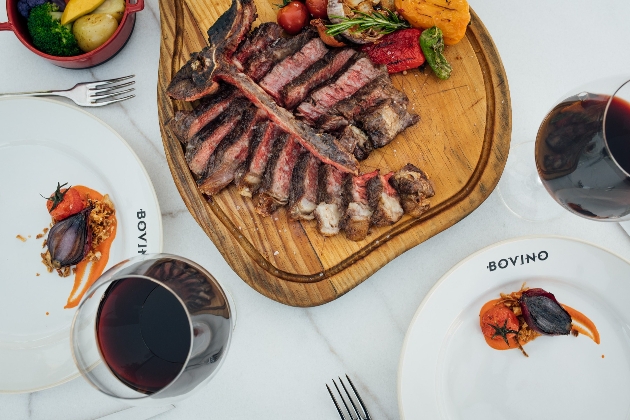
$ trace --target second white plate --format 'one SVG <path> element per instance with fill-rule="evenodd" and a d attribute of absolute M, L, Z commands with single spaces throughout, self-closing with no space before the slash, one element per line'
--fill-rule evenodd
<path fill-rule="evenodd" d="M 630 295 L 630 263 L 603 249 L 580 241 L 555 237 L 518 238 L 494 245 L 467 258 L 446 274 L 429 293 L 413 318 L 404 343 L 398 372 L 398 394 L 401 419 L 511 419 L 627 419 L 630 413 L 630 314 L 627 309 Z M 524 347 L 531 357 L 525 358 L 519 350 L 497 351 L 487 345 L 479 328 L 479 310 L 486 301 L 500 297 L 498 293 L 518 290 L 524 281 L 530 287 L 540 287 L 554 294 L 559 301 L 581 311 L 595 323 L 601 336 L 600 346 L 586 337 L 540 337 Z"/>

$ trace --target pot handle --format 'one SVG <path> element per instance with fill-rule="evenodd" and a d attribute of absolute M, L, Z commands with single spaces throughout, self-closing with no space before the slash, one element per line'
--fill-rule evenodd
<path fill-rule="evenodd" d="M 13 26 L 11 22 L 1 22 L 0 25 L 0 31 L 13 31 Z"/>
<path fill-rule="evenodd" d="M 137 0 L 135 4 L 133 3 L 128 3 L 126 7 L 129 13 L 135 13 L 140 11 L 143 10 L 144 6 L 144 0 Z"/>

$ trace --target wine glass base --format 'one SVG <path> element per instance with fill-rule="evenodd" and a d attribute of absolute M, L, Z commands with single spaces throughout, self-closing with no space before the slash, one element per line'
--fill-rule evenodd
<path fill-rule="evenodd" d="M 507 208 L 519 217 L 525 220 L 539 222 L 552 220 L 560 216 L 565 209 L 553 199 L 543 185 L 536 169 L 535 158 L 535 142 L 529 141 L 513 147 L 509 154 L 505 169 L 499 183 L 498 188 L 499 195 Z"/>

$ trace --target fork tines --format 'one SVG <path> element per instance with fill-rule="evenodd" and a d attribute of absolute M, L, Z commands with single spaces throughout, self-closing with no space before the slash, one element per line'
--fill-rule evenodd
<path fill-rule="evenodd" d="M 126 100 L 135 97 L 135 95 L 130 95 L 122 97 L 118 96 L 120 95 L 134 91 L 136 88 L 131 88 L 123 90 L 120 89 L 133 85 L 136 80 L 132 80 L 124 83 L 119 83 L 132 78 L 136 75 L 128 75 L 128 76 L 91 83 L 89 87 L 89 96 L 93 106 L 105 105 Z M 109 100 L 104 100 L 108 98 L 113 98 Z"/>
<path fill-rule="evenodd" d="M 332 380 L 343 405 L 347 413 L 348 417 L 343 412 L 335 396 L 330 387 L 326 383 L 326 387 L 341 419 L 345 420 L 349 419 L 354 420 L 371 420 L 368 412 L 358 392 L 349 377 L 345 375 L 348 383 L 352 391 L 352 395 L 348 390 L 342 379 L 338 377 L 339 382 L 344 392 L 343 394 L 334 379 Z M 350 406 L 352 407 L 352 411 L 350 410 Z M 358 408 L 356 403 L 358 403 Z"/>

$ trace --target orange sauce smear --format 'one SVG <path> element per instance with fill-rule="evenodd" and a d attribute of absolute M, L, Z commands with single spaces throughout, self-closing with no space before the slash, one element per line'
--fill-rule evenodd
<path fill-rule="evenodd" d="M 110 236 L 106 239 L 93 251 L 101 252 L 101 258 L 95 262 L 82 261 L 76 265 L 76 269 L 74 283 L 72 290 L 68 298 L 66 306 L 63 308 L 67 309 L 76 307 L 85 293 L 89 288 L 100 276 L 104 270 L 108 262 L 111 245 L 116 235 L 117 225 L 116 215 L 114 213 L 113 218 L 113 228 Z M 99 200 L 103 200 L 103 195 L 98 192 L 87 187 L 78 185 L 72 187 L 80 193 L 82 198 L 86 201 L 88 197 L 92 199 Z M 86 282 L 83 280 L 89 264 L 91 264 Z"/>
<path fill-rule="evenodd" d="M 562 304 L 561 305 L 570 315 L 573 321 L 572 327 L 580 333 L 587 336 L 592 339 L 595 343 L 600 344 L 600 338 L 599 333 L 595 325 L 590 319 L 580 312 L 566 305 Z M 494 349 L 499 350 L 508 350 L 518 348 L 518 341 L 516 337 L 512 337 L 508 339 L 509 346 L 502 338 L 494 339 L 489 338 L 484 335 L 484 338 L 487 344 Z M 495 306 L 501 299 L 494 299 L 485 303 L 480 310 L 479 314 L 480 320 L 480 327 L 484 328 L 481 324 L 481 318 L 483 314 Z M 520 343 L 523 345 L 527 343 Z"/>
<path fill-rule="evenodd" d="M 598 331 L 594 323 L 590 319 L 580 312 L 566 305 L 562 304 L 561 305 L 570 315 L 573 321 L 571 326 L 580 333 L 585 335 L 592 339 L 595 343 L 600 344 L 600 336 Z"/>

